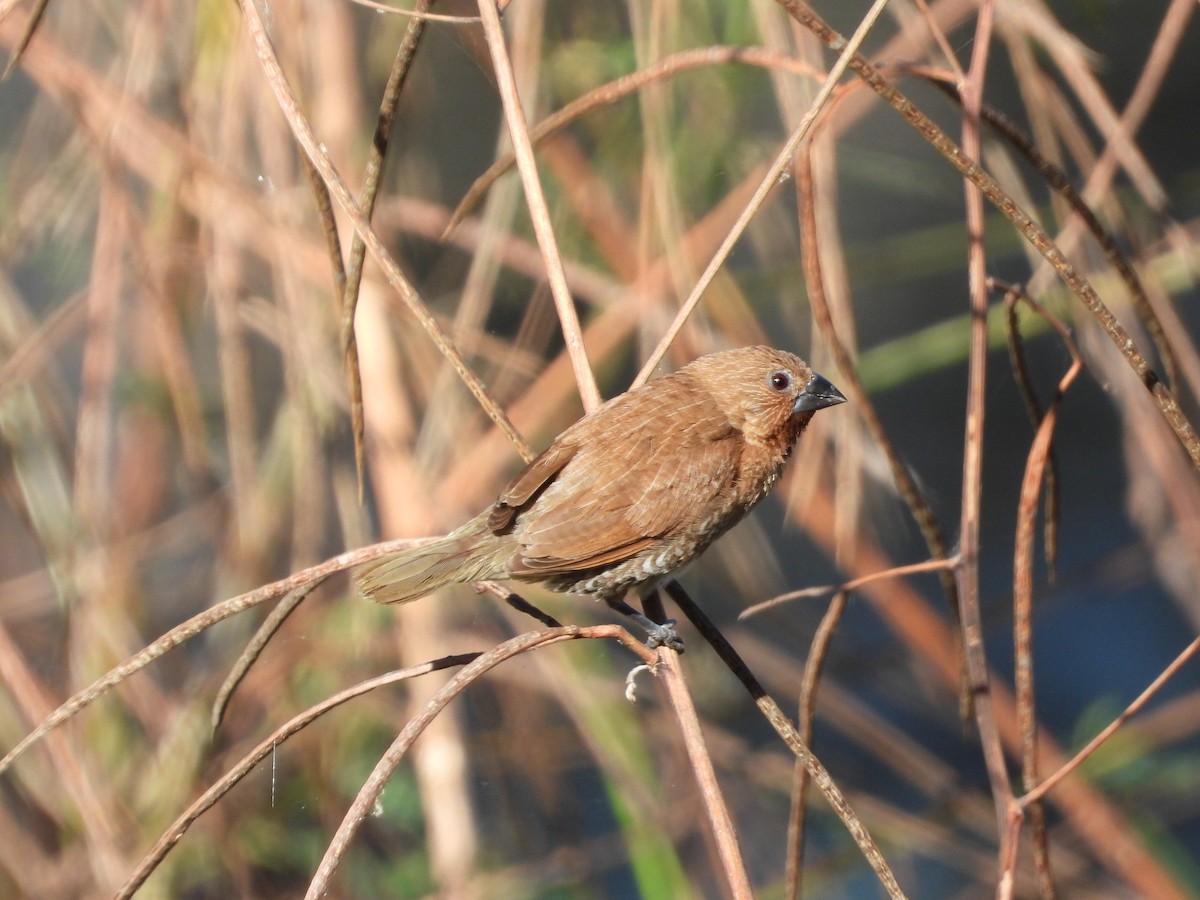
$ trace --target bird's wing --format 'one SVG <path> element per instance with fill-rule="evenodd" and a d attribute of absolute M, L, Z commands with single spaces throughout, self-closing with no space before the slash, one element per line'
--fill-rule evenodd
<path fill-rule="evenodd" d="M 626 403 L 590 425 L 603 427 L 602 433 L 568 433 L 577 443 L 575 452 L 522 518 L 518 536 L 520 552 L 508 565 L 511 574 L 542 577 L 607 566 L 629 559 L 661 540 L 704 521 L 735 480 L 739 455 L 735 432 L 710 398 L 685 390 L 666 390 L 656 393 L 642 393 L 636 403 Z"/>
<path fill-rule="evenodd" d="M 576 453 L 577 445 L 569 439 L 569 432 L 563 435 L 545 451 L 529 463 L 507 486 L 498 499 L 488 517 L 488 528 L 495 534 L 503 533 L 511 526 L 517 514 L 551 482 Z"/>

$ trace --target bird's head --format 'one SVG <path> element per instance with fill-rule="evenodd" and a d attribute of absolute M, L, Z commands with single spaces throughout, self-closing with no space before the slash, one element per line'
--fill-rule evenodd
<path fill-rule="evenodd" d="M 776 443 L 782 438 L 790 445 L 817 410 L 845 402 L 846 398 L 827 380 L 815 372 L 800 358 L 790 353 L 765 346 L 753 346 L 709 354 L 696 360 L 686 368 L 711 395 L 729 419 L 731 425 L 743 433 L 748 441 L 761 444 Z"/>

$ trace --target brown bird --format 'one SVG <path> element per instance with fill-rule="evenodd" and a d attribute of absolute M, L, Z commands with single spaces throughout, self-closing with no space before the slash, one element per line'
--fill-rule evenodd
<path fill-rule="evenodd" d="M 794 444 L 816 410 L 844 402 L 845 396 L 793 354 L 762 346 L 715 352 L 607 402 L 569 427 L 543 452 L 510 481 L 494 505 L 438 541 L 376 560 L 358 570 L 359 589 L 374 602 L 399 604 L 422 596 L 448 584 L 503 579 L 539 583 L 554 591 L 593 595 L 640 622 L 651 634 L 650 644 L 681 645 L 670 626 L 658 626 L 623 602 L 625 594 L 636 587 L 644 597 L 663 579 L 692 560 L 749 512 L 775 484 Z"/>

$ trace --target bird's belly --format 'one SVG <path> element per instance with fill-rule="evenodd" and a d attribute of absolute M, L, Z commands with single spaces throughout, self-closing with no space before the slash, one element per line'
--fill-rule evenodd
<path fill-rule="evenodd" d="M 563 578 L 564 585 L 556 588 L 565 592 L 604 595 L 619 595 L 636 585 L 649 581 L 656 581 L 679 568 L 695 556 L 698 552 L 694 548 L 677 544 L 667 544 L 660 548 L 656 547 L 614 566 L 583 577 L 569 576 Z"/>
<path fill-rule="evenodd" d="M 564 574 L 542 582 L 551 589 L 560 592 L 595 595 L 600 598 L 619 598 L 632 588 L 648 583 L 654 584 L 686 565 L 698 556 L 734 523 L 726 516 L 714 516 L 712 520 L 703 522 L 690 534 L 665 537 L 628 559 L 613 565 Z"/>

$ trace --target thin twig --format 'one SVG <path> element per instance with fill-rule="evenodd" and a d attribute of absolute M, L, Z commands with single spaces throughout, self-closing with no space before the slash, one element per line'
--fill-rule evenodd
<path fill-rule="evenodd" d="M 386 277 L 438 349 L 453 366 L 468 389 L 488 415 L 527 459 L 533 457 L 528 445 L 512 425 L 503 409 L 492 398 L 484 384 L 467 364 L 399 267 L 355 201 L 312 130 L 288 84 L 264 25 L 253 0 L 238 0 L 243 17 L 254 43 L 256 54 L 268 82 L 295 137 L 314 164 L 339 205 L 347 215 Z"/>
<path fill-rule="evenodd" d="M 1022 778 L 1026 790 L 1038 783 L 1038 761 L 1036 705 L 1034 699 L 1034 663 L 1032 649 L 1033 544 L 1036 532 L 1037 508 L 1043 482 L 1047 491 L 1054 432 L 1062 397 L 1082 370 L 1082 359 L 1067 329 L 1030 297 L 1010 285 L 1005 299 L 1021 297 L 1059 333 L 1072 358 L 1072 364 L 1058 384 L 1054 397 L 1038 423 L 1036 434 L 1028 456 L 1019 499 L 1014 547 L 1013 601 L 1014 631 L 1014 662 L 1018 725 L 1022 746 Z M 1028 807 L 1033 831 L 1032 842 L 1040 894 L 1049 900 L 1055 896 L 1046 841 L 1044 812 L 1038 803 Z M 1012 852 L 1011 870 L 1002 873 L 1002 879 L 1015 879 L 1015 852 Z"/>
<path fill-rule="evenodd" d="M 487 671 L 513 657 L 540 647 L 571 640 L 584 639 L 614 639 L 620 641 L 648 665 L 653 665 L 658 658 L 622 627 L 614 624 L 588 627 L 571 627 L 521 634 L 483 654 L 461 670 L 435 693 L 423 710 L 406 724 L 363 785 L 331 841 L 306 893 L 306 900 L 314 900 L 327 892 L 330 881 L 355 834 L 377 801 L 384 787 L 414 741 L 450 702 Z"/>
<path fill-rule="evenodd" d="M 836 48 L 842 51 L 803 118 L 791 135 L 759 184 L 754 194 L 708 264 L 667 330 L 647 359 L 633 383 L 634 387 L 644 384 L 653 373 L 703 295 L 771 191 L 778 185 L 780 179 L 790 166 L 794 155 L 836 87 L 838 82 L 886 5 L 888 0 L 877 0 L 863 18 L 849 42 L 844 42 Z"/>
<path fill-rule="evenodd" d="M 326 713 L 348 701 L 378 688 L 432 672 L 467 664 L 479 657 L 481 653 L 466 653 L 446 657 L 377 676 L 339 692 L 304 711 L 283 724 L 262 741 L 189 806 L 162 834 L 115 896 L 119 900 L 132 897 L 196 820 L 221 799 L 259 763 L 292 736 Z"/>
<path fill-rule="evenodd" d="M 813 637 L 812 645 L 805 663 L 798 705 L 798 733 L 808 747 L 813 747 L 813 723 L 815 716 L 817 690 L 824 662 L 835 631 L 848 599 L 848 591 L 836 592 Z M 798 900 L 802 894 L 806 812 L 807 806 L 806 799 L 809 776 L 808 769 L 798 760 L 794 763 L 785 865 L 785 897 L 789 900 Z"/>
<path fill-rule="evenodd" d="M 826 769 L 807 747 L 794 726 L 762 686 L 733 647 L 702 610 L 691 599 L 678 582 L 671 580 L 664 588 L 725 664 L 744 686 L 762 713 L 809 774 L 852 837 L 891 898 L 904 898 L 903 893 L 890 867 L 864 825 L 851 808 L 847 800 Z"/>
<path fill-rule="evenodd" d="M 1011 898 L 1013 884 L 1003 879 L 1005 861 L 1016 856 L 1007 826 L 1013 795 L 994 707 L 983 635 L 983 617 L 979 607 L 979 530 L 982 526 L 984 403 L 988 365 L 988 266 L 984 244 L 984 210 L 982 193 L 973 181 L 965 180 L 967 223 L 967 265 L 971 310 L 971 348 L 967 363 L 967 403 L 962 466 L 962 503 L 960 537 L 959 596 L 961 603 L 962 647 L 978 730 L 996 811 L 997 831 L 1000 836 L 1001 881 L 996 890 L 996 898 Z M 960 89 L 962 102 L 962 149 L 968 158 L 980 158 L 979 116 L 995 12 L 989 0 L 983 0 L 979 8 L 970 66 Z"/>
<path fill-rule="evenodd" d="M 989 279 L 990 289 L 1004 291 L 1004 297 L 1009 355 L 1014 376 L 1035 429 L 1041 424 L 1044 414 L 1033 388 L 1024 351 L 1024 344 L 1019 325 L 1017 310 L 1017 300 L 1024 297 L 1032 301 L 1020 286 L 1003 284 L 995 279 Z M 1051 445 L 1045 473 L 1044 502 L 1044 552 L 1049 578 L 1053 582 L 1058 553 L 1059 486 L 1057 455 Z M 1042 308 L 1037 307 L 1039 313 L 1045 320 L 1054 322 Z"/>
<path fill-rule="evenodd" d="M 852 591 L 877 580 L 927 572 L 936 572 L 953 569 L 959 564 L 958 556 L 944 559 L 933 559 L 918 563 L 892 567 L 885 570 L 864 575 L 838 585 L 817 586 L 786 593 L 746 608 L 739 613 L 738 620 L 743 620 L 771 608 L 794 600 Z"/>
<path fill-rule="evenodd" d="M 753 894 L 733 822 L 716 778 L 713 762 L 705 744 L 701 725 L 681 670 L 679 653 L 662 646 L 658 651 L 658 674 L 663 679 L 700 792 L 716 843 L 722 868 L 726 875 L 731 895 L 739 900 L 752 898 Z"/>
<path fill-rule="evenodd" d="M 243 650 L 218 691 L 210 712 L 210 732 L 215 735 L 235 691 L 259 657 L 270 640 L 291 614 L 319 584 L 313 583 L 289 593 L 277 605 L 264 620 Z"/>
<path fill-rule="evenodd" d="M 485 581 L 474 584 L 476 592 L 480 594 L 489 594 L 496 598 L 501 600 L 518 612 L 531 617 L 547 628 L 558 628 L 563 627 L 562 623 L 534 605 L 522 596 L 495 582 Z"/>
<path fill-rule="evenodd" d="M 373 217 L 397 107 L 425 29 L 426 14 L 434 0 L 417 0 L 415 16 L 406 29 L 383 91 L 364 174 L 360 200 L 363 217 L 369 222 Z M 353 441 L 360 502 L 363 496 L 365 472 L 365 422 L 363 406 L 363 396 L 355 322 L 367 247 L 363 237 L 357 230 L 351 243 L 350 253 L 340 286 L 341 311 L 340 342 L 348 385 Z"/>
<path fill-rule="evenodd" d="M 1126 709 L 1071 759 L 1033 789 L 1018 798 L 1018 804 L 1024 807 L 1041 800 L 1103 745 L 1122 725 L 1139 712 L 1153 697 L 1200 649 L 1200 638 L 1195 638 L 1151 683 Z"/>
<path fill-rule="evenodd" d="M 971 327 L 964 448 L 960 548 L 961 563 L 957 571 L 961 608 L 963 651 L 974 702 L 975 717 L 993 796 L 1001 842 L 1000 853 L 1002 860 L 1009 854 L 1007 820 L 1013 797 L 990 689 L 979 599 L 979 546 L 982 517 L 982 469 L 988 339 L 987 328 L 988 293 L 984 236 L 984 213 L 982 193 L 973 181 L 964 181 L 966 199 Z M 973 55 L 962 88 L 964 153 L 970 158 L 980 158 L 979 116 L 994 14 L 990 0 L 983 0 L 977 19 Z"/>
<path fill-rule="evenodd" d="M 1152 395 L 1160 411 L 1196 467 L 1200 470 L 1200 439 L 1172 393 L 1162 381 L 1132 338 L 1101 299 L 1089 282 L 1041 227 L 970 157 L 964 154 L 947 135 L 861 56 L 855 55 L 850 62 L 850 68 L 942 154 L 945 159 L 981 190 L 984 195 L 1051 264 L 1065 284 L 1082 302 L 1143 385 Z M 829 46 L 840 49 L 846 41 L 801 0 L 777 0 L 796 20 Z"/>
<path fill-rule="evenodd" d="M 479 0 L 479 8 L 499 90 L 533 226 L 546 266 L 546 276 L 562 328 L 565 342 L 585 411 L 591 411 L 600 405 L 601 397 L 586 355 L 577 312 L 567 284 L 562 262 L 537 168 L 528 126 L 523 112 L 505 42 L 504 35 L 494 0 Z"/>

